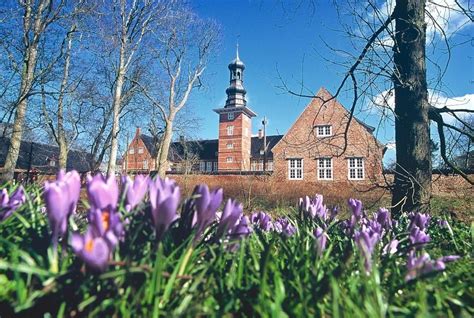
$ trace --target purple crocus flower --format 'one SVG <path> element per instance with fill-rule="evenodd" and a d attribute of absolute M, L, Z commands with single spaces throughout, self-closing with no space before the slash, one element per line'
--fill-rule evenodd
<path fill-rule="evenodd" d="M 238 220 L 236 224 L 233 228 L 230 233 L 231 236 L 236 237 L 241 237 L 248 236 L 252 231 L 251 227 L 250 226 L 250 221 L 248 217 L 243 215 L 242 214 L 239 220 Z"/>
<path fill-rule="evenodd" d="M 429 242 L 430 240 L 430 238 L 428 234 L 427 234 L 419 228 L 416 226 L 414 226 L 410 231 L 409 239 L 410 239 L 411 244 L 420 246 L 425 244 Z"/>
<path fill-rule="evenodd" d="M 110 247 L 106 240 L 102 237 L 98 235 L 92 228 L 88 228 L 85 234 L 83 235 L 77 233 L 73 233 L 71 237 L 71 245 L 74 253 L 86 263 L 86 265 L 95 270 L 99 271 L 103 271 L 107 266 L 108 261 L 111 251 Z"/>
<path fill-rule="evenodd" d="M 454 255 L 442 257 L 435 260 L 431 260 L 429 255 L 425 252 L 422 253 L 421 256 L 416 256 L 415 250 L 410 250 L 407 261 L 407 269 L 408 271 L 405 277 L 405 281 L 409 281 L 414 279 L 418 277 L 429 273 L 435 271 L 439 271 L 444 270 L 446 266 L 446 262 L 456 261 L 460 257 Z"/>
<path fill-rule="evenodd" d="M 392 239 L 383 249 L 383 250 L 382 254 L 385 255 L 389 254 L 391 255 L 397 252 L 398 248 L 399 241 L 396 239 Z"/>
<path fill-rule="evenodd" d="M 352 211 L 352 214 L 357 217 L 358 220 L 363 214 L 363 206 L 361 201 L 356 199 L 351 198 L 348 200 L 348 204 Z"/>
<path fill-rule="evenodd" d="M 314 233 L 313 233 L 316 239 L 316 247 L 318 255 L 321 257 L 323 253 L 326 248 L 327 240 L 327 235 L 325 231 L 320 227 L 317 227 L 314 231 Z"/>
<path fill-rule="evenodd" d="M 352 231 L 359 220 L 362 218 L 363 214 L 363 206 L 361 201 L 360 200 L 352 199 L 352 198 L 348 200 L 348 204 L 352 211 L 352 214 L 350 218 L 348 225 L 349 230 Z"/>
<path fill-rule="evenodd" d="M 155 228 L 157 239 L 159 242 L 161 240 L 171 224 L 178 218 L 177 211 L 180 200 L 180 189 L 174 181 L 168 178 L 162 179 L 158 177 L 157 179 L 149 182 L 149 194 L 151 206 L 151 212 Z"/>
<path fill-rule="evenodd" d="M 364 258 L 364 263 L 366 271 L 370 273 L 372 266 L 372 255 L 376 245 L 380 237 L 378 233 L 365 230 L 354 233 L 354 238 L 358 247 L 362 254 Z"/>
<path fill-rule="evenodd" d="M 317 193 L 313 199 L 307 196 L 304 198 L 300 198 L 299 202 L 299 206 L 300 214 L 305 215 L 310 218 L 315 218 L 317 217 L 325 222 L 328 218 L 328 210 L 323 203 L 323 196 Z"/>
<path fill-rule="evenodd" d="M 413 212 L 408 215 L 411 222 L 409 227 L 412 228 L 415 226 L 417 226 L 420 230 L 424 230 L 427 227 L 430 220 L 430 216 L 428 214 L 418 213 L 413 213 Z"/>
<path fill-rule="evenodd" d="M 377 212 L 376 216 L 376 220 L 383 228 L 387 230 L 391 228 L 392 226 L 392 222 L 391 218 L 390 213 L 387 209 L 383 208 L 380 208 Z"/>
<path fill-rule="evenodd" d="M 218 208 L 222 202 L 223 198 L 223 192 L 222 188 L 216 189 L 210 192 L 209 189 L 206 185 L 199 185 L 194 188 L 193 197 L 195 197 L 195 204 L 196 212 L 195 217 L 197 229 L 196 239 L 205 231 L 206 227 L 214 221 L 216 216 L 216 212 Z"/>
<path fill-rule="evenodd" d="M 91 225 L 91 229 L 95 232 L 97 236 L 103 237 L 107 242 L 112 249 L 118 244 L 118 241 L 123 239 L 125 235 L 124 228 L 119 214 L 117 210 L 111 209 L 105 209 L 101 210 L 96 208 L 97 209 L 91 209 L 89 213 L 89 221 Z"/>
<path fill-rule="evenodd" d="M 135 175 L 133 182 L 129 176 L 123 176 L 122 181 L 124 186 L 125 198 L 125 206 L 127 211 L 130 211 L 138 205 L 143 199 L 148 191 L 149 177 L 144 175 Z"/>
<path fill-rule="evenodd" d="M 46 182 L 44 188 L 44 197 L 49 223 L 52 230 L 52 237 L 53 247 L 56 249 L 58 238 L 66 233 L 68 220 L 71 214 L 75 211 L 80 192 L 80 177 L 76 171 L 72 171 L 65 174 L 62 171 L 58 173 L 58 180 L 51 182 Z"/>
<path fill-rule="evenodd" d="M 24 189 L 21 185 L 12 193 L 11 198 L 8 194 L 8 192 L 6 189 L 2 189 L 0 193 L 0 223 L 6 219 L 10 216 L 22 205 L 26 202 L 26 197 Z"/>
<path fill-rule="evenodd" d="M 251 217 L 251 223 L 258 228 L 263 231 L 269 231 L 273 230 L 273 225 L 272 221 L 271 216 L 266 213 L 262 211 L 254 213 L 253 213 Z"/>
<path fill-rule="evenodd" d="M 115 177 L 111 175 L 106 179 L 102 174 L 98 173 L 93 177 L 88 176 L 87 179 L 87 187 L 86 187 L 89 200 L 92 209 L 97 209 L 104 210 L 109 209 L 114 210 L 116 209 L 119 196 L 119 189 Z"/>
<path fill-rule="evenodd" d="M 296 228 L 291 224 L 287 218 L 282 217 L 282 218 L 277 219 L 274 223 L 274 230 L 279 233 L 282 233 L 284 236 L 289 237 L 293 236 L 296 232 Z"/>
<path fill-rule="evenodd" d="M 243 209 L 243 205 L 232 199 L 228 199 L 224 207 L 218 226 L 216 236 L 218 238 L 222 237 L 225 234 L 234 230 L 234 228 L 242 215 Z"/>

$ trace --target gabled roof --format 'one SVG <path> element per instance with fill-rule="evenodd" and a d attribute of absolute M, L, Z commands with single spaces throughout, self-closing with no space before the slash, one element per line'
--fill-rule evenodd
<path fill-rule="evenodd" d="M 43 172 L 55 173 L 58 168 L 49 165 L 50 161 L 53 160 L 57 161 L 59 157 L 59 147 L 51 145 L 27 141 L 22 141 L 20 147 L 19 156 L 17 162 L 16 169 L 27 170 L 30 168 L 35 168 Z M 68 154 L 67 170 L 76 170 L 79 172 L 85 172 L 90 171 L 90 163 L 92 163 L 92 156 L 88 153 L 71 149 Z M 10 142 L 10 139 L 6 137 L 0 137 L 0 166 L 4 166 Z"/>
<path fill-rule="evenodd" d="M 315 100 L 316 100 L 322 103 L 319 107 L 330 101 L 337 105 L 346 112 L 349 117 L 350 111 L 343 106 L 325 87 L 321 87 L 316 95 L 306 106 L 302 112 L 287 132 L 283 137 L 287 136 L 287 134 L 291 132 L 293 127 L 298 123 L 300 119 L 307 111 L 310 107 L 314 107 L 313 104 Z M 364 128 L 375 140 L 378 145 L 382 148 L 385 146 L 373 136 L 373 132 L 375 131 L 375 127 L 373 127 L 365 123 L 356 117 L 352 116 L 353 121 L 351 122 L 351 126 L 354 122 Z"/>

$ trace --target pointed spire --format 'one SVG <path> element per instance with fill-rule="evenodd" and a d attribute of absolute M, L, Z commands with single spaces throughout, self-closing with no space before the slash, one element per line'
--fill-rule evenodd
<path fill-rule="evenodd" d="M 236 60 L 240 60 L 239 55 L 239 44 L 237 41 L 236 50 Z"/>

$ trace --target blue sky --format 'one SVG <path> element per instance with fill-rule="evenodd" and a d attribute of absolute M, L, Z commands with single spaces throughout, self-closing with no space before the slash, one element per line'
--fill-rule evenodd
<path fill-rule="evenodd" d="M 330 58 L 334 53 L 327 49 L 324 42 L 341 49 L 351 50 L 349 39 L 341 34 L 338 17 L 332 2 L 326 0 L 314 1 L 316 6 L 312 8 L 309 1 L 302 1 L 300 8 L 295 8 L 295 4 L 301 1 L 229 0 L 195 0 L 190 3 L 201 17 L 215 19 L 222 27 L 222 41 L 218 51 L 206 70 L 205 79 L 206 88 L 200 91 L 194 92 L 190 102 L 195 113 L 202 118 L 202 127 L 197 138 L 217 138 L 218 126 L 218 116 L 211 110 L 224 105 L 229 76 L 227 66 L 235 56 L 236 42 L 240 47 L 240 56 L 246 65 L 244 81 L 249 105 L 259 116 L 253 120 L 253 133 L 257 132 L 262 116 L 269 118 L 268 134 L 284 134 L 309 102 L 309 99 L 291 96 L 280 88 L 281 84 L 280 75 L 290 87 L 297 90 L 302 80 L 306 87 L 315 92 L 322 86 L 334 93 L 343 76 L 343 69 L 336 67 L 322 57 Z M 474 93 L 474 55 L 472 39 L 473 30 L 472 25 L 463 28 L 452 40 L 467 43 L 453 49 L 449 68 L 444 78 L 441 96 L 437 102 L 473 107 L 474 100 L 469 100 L 469 94 Z M 378 139 L 384 143 L 393 141 L 393 128 L 389 123 L 380 127 L 377 133 Z M 355 116 L 373 126 L 378 126 L 379 118 L 375 112 L 358 111 Z M 440 45 L 431 57 L 444 62 L 447 56 Z M 450 16 L 450 23 L 447 27 L 463 22 L 462 17 Z M 350 104 L 350 96 L 341 95 L 339 99 L 347 108 Z M 388 151 L 385 162 L 393 160 L 395 151 Z M 434 44 L 441 42 L 434 31 Z M 449 2 L 454 0 L 441 0 Z"/>

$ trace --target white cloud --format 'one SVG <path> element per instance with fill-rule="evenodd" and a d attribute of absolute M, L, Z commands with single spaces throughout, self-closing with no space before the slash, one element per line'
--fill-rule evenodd
<path fill-rule="evenodd" d="M 474 112 L 474 94 L 466 94 L 462 96 L 449 97 L 433 90 L 428 90 L 430 104 L 438 108 L 448 107 L 453 110 L 466 109 Z M 385 91 L 373 98 L 371 106 L 370 104 L 368 109 L 372 112 L 380 115 L 385 114 L 391 114 L 394 109 L 395 102 L 394 91 Z M 453 123 L 456 119 L 449 113 L 443 113 L 443 118 L 446 123 Z M 467 112 L 459 112 L 456 114 L 462 117 L 467 115 Z"/>

